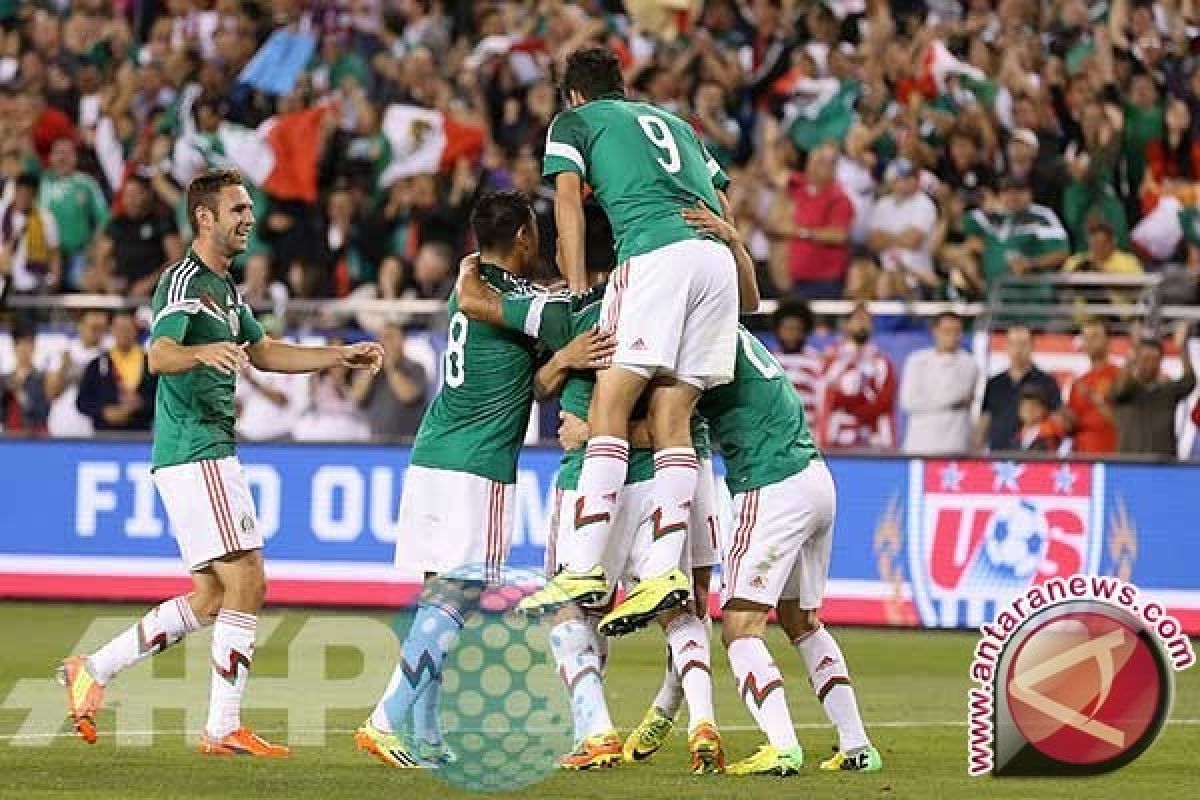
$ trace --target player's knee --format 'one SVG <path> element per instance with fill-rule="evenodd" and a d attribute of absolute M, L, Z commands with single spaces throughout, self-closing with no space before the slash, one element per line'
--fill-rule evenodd
<path fill-rule="evenodd" d="M 796 609 L 794 613 L 782 618 L 784 622 L 786 632 L 792 640 L 806 637 L 819 630 L 822 625 L 818 611 L 814 609 Z"/>
<path fill-rule="evenodd" d="M 199 622 L 206 625 L 213 622 L 222 606 L 224 597 L 224 592 L 219 586 L 201 591 L 192 592 L 191 601 L 192 608 Z"/>

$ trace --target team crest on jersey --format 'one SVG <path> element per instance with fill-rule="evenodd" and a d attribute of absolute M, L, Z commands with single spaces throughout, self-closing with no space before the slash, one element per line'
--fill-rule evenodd
<path fill-rule="evenodd" d="M 242 532 L 248 534 L 252 532 L 254 528 L 254 518 L 247 512 L 243 512 L 240 518 L 239 523 Z"/>
<path fill-rule="evenodd" d="M 1097 573 L 1103 542 L 1103 464 L 927 461 L 913 461 L 910 479 L 912 490 L 908 522 L 908 562 L 914 597 L 923 625 L 946 627 L 977 626 L 994 618 L 998 608 L 1029 586 L 1053 577 Z"/>

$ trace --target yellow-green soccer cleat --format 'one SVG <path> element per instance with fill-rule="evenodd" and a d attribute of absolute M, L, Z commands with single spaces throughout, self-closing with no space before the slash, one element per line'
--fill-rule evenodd
<path fill-rule="evenodd" d="M 601 620 L 598 627 L 599 633 L 606 636 L 622 636 L 646 626 L 661 613 L 687 603 L 690 593 L 690 582 L 688 576 L 678 569 L 674 569 L 666 574 L 643 581 L 627 596 L 623 602 Z"/>
<path fill-rule="evenodd" d="M 561 758 L 559 763 L 560 769 L 578 771 L 613 767 L 621 763 L 621 741 L 615 730 L 585 738 L 574 750 Z"/>
<path fill-rule="evenodd" d="M 719 734 L 715 726 L 708 722 L 702 722 L 696 728 L 689 739 L 689 749 L 691 760 L 691 773 L 696 774 L 718 774 L 725 771 L 725 760 Z"/>
<path fill-rule="evenodd" d="M 871 772 L 882 770 L 883 760 L 877 749 L 873 745 L 869 745 L 847 752 L 836 751 L 832 757 L 820 764 L 820 769 L 831 771 L 848 771 Z"/>
<path fill-rule="evenodd" d="M 408 748 L 398 735 L 377 728 L 368 720 L 355 732 L 354 741 L 357 748 L 372 755 L 388 766 L 403 769 L 419 769 L 423 767 L 420 761 Z"/>
<path fill-rule="evenodd" d="M 95 717 L 103 702 L 104 686 L 98 682 L 92 674 L 85 658 L 78 656 L 71 656 L 62 661 L 57 670 L 57 680 L 66 690 L 69 715 L 78 733 L 88 744 L 94 744 L 97 739 Z"/>
<path fill-rule="evenodd" d="M 673 720 L 665 715 L 656 707 L 651 707 L 637 727 L 629 735 L 625 741 L 623 749 L 624 760 L 628 762 L 641 762 L 651 758 L 665 743 L 673 728 Z"/>
<path fill-rule="evenodd" d="M 803 752 L 800 746 L 784 750 L 768 744 L 760 746 L 754 754 L 729 766 L 726 773 L 733 775 L 757 775 L 790 776 L 799 774 L 803 764 Z"/>
<path fill-rule="evenodd" d="M 417 757 L 421 765 L 433 768 L 438 768 L 455 764 L 458 760 L 458 756 L 444 741 L 432 743 L 419 738 L 416 744 Z"/>
<path fill-rule="evenodd" d="M 517 606 L 518 611 L 527 614 L 539 614 L 552 612 L 572 602 L 585 605 L 600 602 L 608 593 L 608 584 L 606 574 L 601 566 L 597 566 L 585 573 L 576 573 L 563 570 L 548 580 L 545 586 L 523 598 Z"/>

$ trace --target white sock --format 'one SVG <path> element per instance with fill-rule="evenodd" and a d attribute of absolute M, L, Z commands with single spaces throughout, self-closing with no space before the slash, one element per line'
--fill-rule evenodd
<path fill-rule="evenodd" d="M 683 699 L 682 686 L 677 672 L 675 668 L 670 646 L 667 646 L 667 661 L 663 681 L 654 700 L 654 706 L 666 717 L 674 719 L 677 714 Z"/>
<path fill-rule="evenodd" d="M 696 616 L 690 613 L 684 613 L 671 620 L 666 627 L 666 635 L 673 662 L 678 672 L 683 694 L 688 706 L 689 716 L 689 734 L 702 722 L 714 722 L 709 638 L 705 626 Z"/>
<path fill-rule="evenodd" d="M 580 620 L 574 619 L 557 624 L 550 632 L 550 643 L 561 676 L 570 694 L 576 740 L 581 741 L 589 737 L 614 730 L 604 693 L 598 644 L 598 636 L 593 629 Z"/>
<path fill-rule="evenodd" d="M 739 693 L 759 727 L 766 735 L 770 744 L 778 748 L 785 749 L 796 747 L 798 743 L 785 696 L 782 676 L 763 640 L 756 637 L 743 637 L 735 640 L 728 645 L 728 653 L 730 664 L 736 680 Z"/>
<path fill-rule="evenodd" d="M 655 508 L 653 519 L 653 539 L 649 547 L 644 568 L 646 578 L 657 577 L 679 567 L 682 562 L 684 548 L 688 543 L 688 527 L 691 514 L 691 507 L 698 483 L 698 461 L 692 447 L 678 447 L 659 450 L 654 455 L 655 473 L 653 481 Z"/>
<path fill-rule="evenodd" d="M 578 492 L 575 507 L 563 510 L 573 515 L 574 528 L 570 536 L 560 537 L 558 559 L 569 571 L 577 573 L 587 572 L 601 562 L 616 511 L 619 495 L 625 480 L 628 464 L 629 445 L 627 441 L 612 436 L 596 436 L 589 440 L 578 484 Z"/>
<path fill-rule="evenodd" d="M 188 634 L 202 627 L 190 606 L 187 594 L 164 602 L 150 611 L 136 624 L 127 629 L 88 657 L 87 662 L 91 673 L 100 684 L 105 685 L 119 672 L 171 646 Z"/>
<path fill-rule="evenodd" d="M 219 738 L 229 734 L 241 727 L 240 716 L 241 699 L 244 693 L 253 656 L 257 619 L 257 615 L 225 609 L 218 612 L 214 629 L 211 653 L 213 670 L 208 720 L 205 729 L 209 736 Z"/>
<path fill-rule="evenodd" d="M 845 753 L 870 744 L 859 713 L 855 694 L 849 680 L 847 667 L 842 653 L 837 643 L 823 626 L 812 633 L 793 642 L 808 667 L 811 682 L 818 699 L 822 704 L 830 721 L 837 728 L 839 739 L 839 749 Z"/>
<path fill-rule="evenodd" d="M 604 614 L 596 612 L 584 612 L 584 623 L 592 634 L 593 641 L 599 658 L 600 670 L 602 678 L 607 675 L 607 666 L 609 661 L 610 643 L 609 637 L 599 635 L 597 631 L 598 625 Z"/>

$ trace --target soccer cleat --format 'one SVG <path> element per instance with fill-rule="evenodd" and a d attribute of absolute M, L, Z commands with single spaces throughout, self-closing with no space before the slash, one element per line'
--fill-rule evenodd
<path fill-rule="evenodd" d="M 785 750 L 769 745 L 761 745 L 754 754 L 747 758 L 730 765 L 727 770 L 728 774 L 737 775 L 772 775 L 784 777 L 799 774 L 803 763 L 803 752 L 800 746 Z"/>
<path fill-rule="evenodd" d="M 578 573 L 562 570 L 554 576 L 540 589 L 523 598 L 517 606 L 518 611 L 524 613 L 546 613 L 554 611 L 572 602 L 584 605 L 598 603 L 608 594 L 608 585 L 605 573 L 601 566 L 597 566 L 586 573 Z"/>
<path fill-rule="evenodd" d="M 236 756 L 250 756 L 272 758 L 280 758 L 290 755 L 290 749 L 286 746 L 269 743 L 248 729 L 242 727 L 223 737 L 212 737 L 206 731 L 202 734 L 199 752 L 205 755 Z"/>
<path fill-rule="evenodd" d="M 458 759 L 457 754 L 443 741 L 432 743 L 419 738 L 416 746 L 418 759 L 421 765 L 436 769 L 456 763 Z"/>
<path fill-rule="evenodd" d="M 575 750 L 562 757 L 559 762 L 560 769 L 576 771 L 613 767 L 620 763 L 622 756 L 622 743 L 615 730 L 588 737 L 578 744 Z"/>
<path fill-rule="evenodd" d="M 657 707 L 651 707 L 637 727 L 630 733 L 623 746 L 623 759 L 630 762 L 644 761 L 653 756 L 665 743 L 673 727 L 673 719 L 664 715 Z"/>
<path fill-rule="evenodd" d="M 644 627 L 665 611 L 685 604 L 689 600 L 690 586 L 688 576 L 678 569 L 673 569 L 666 574 L 643 581 L 614 609 L 600 621 L 598 628 L 599 633 L 606 636 L 622 636 Z"/>
<path fill-rule="evenodd" d="M 872 744 L 847 752 L 835 751 L 833 756 L 820 764 L 820 770 L 837 771 L 849 771 L 872 772 L 881 770 L 883 766 L 883 760 L 877 749 Z"/>
<path fill-rule="evenodd" d="M 66 689 L 68 709 L 76 731 L 88 744 L 94 744 L 97 739 L 95 716 L 103 702 L 104 686 L 98 682 L 92 674 L 84 657 L 72 656 L 63 660 L 57 670 L 57 681 Z"/>
<path fill-rule="evenodd" d="M 403 769 L 422 769 L 422 763 L 408 748 L 402 739 L 396 733 L 381 730 L 367 721 L 355 733 L 354 740 L 357 748 L 372 755 L 388 766 Z"/>
<path fill-rule="evenodd" d="M 689 751 L 691 755 L 691 770 L 693 774 L 712 774 L 725 772 L 725 760 L 718 731 L 712 723 L 703 722 L 698 725 L 689 738 Z"/>

